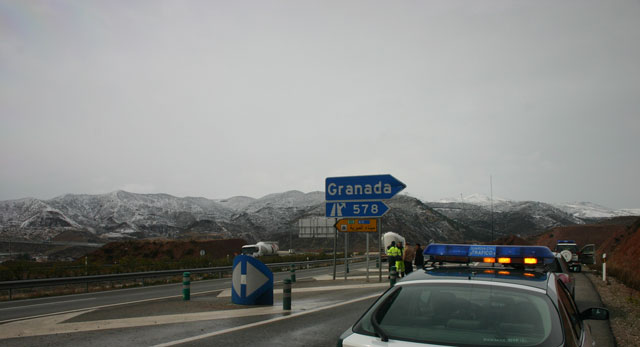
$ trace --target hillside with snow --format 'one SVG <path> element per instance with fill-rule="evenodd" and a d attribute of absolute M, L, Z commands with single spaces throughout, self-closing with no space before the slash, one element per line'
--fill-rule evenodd
<path fill-rule="evenodd" d="M 324 192 L 303 193 L 299 191 L 293 191 L 271 194 L 258 199 L 247 197 L 237 197 L 215 200 L 191 197 L 181 198 L 165 194 L 138 194 L 120 191 L 110 193 L 99 195 L 66 195 L 49 200 L 25 199 L 0 202 L 0 239 L 55 240 L 57 236 L 63 234 L 68 238 L 74 231 L 83 236 L 92 235 L 103 241 L 127 239 L 156 238 L 184 239 L 193 238 L 243 238 L 249 241 L 265 239 L 288 239 L 296 233 L 299 219 L 315 216 L 324 216 Z M 382 219 L 385 230 L 401 231 L 415 240 L 427 241 L 432 239 L 461 241 L 466 237 L 474 235 L 474 231 L 455 223 L 414 198 L 399 196 L 387 202 L 393 209 Z"/>
<path fill-rule="evenodd" d="M 66 195 L 47 200 L 23 199 L 0 202 L 0 240 L 55 240 L 59 237 L 106 242 L 112 240 L 154 238 L 183 239 L 203 238 L 207 239 L 240 238 L 250 241 L 265 240 L 288 240 L 298 233 L 297 226 L 299 219 L 325 215 L 324 193 L 292 191 L 272 194 L 259 198 L 239 197 L 213 200 L 200 197 L 177 197 L 166 194 L 137 194 L 124 191 L 98 195 Z M 437 241 L 450 242 L 486 241 L 508 235 L 528 235 L 559 226 L 582 224 L 596 216 L 627 215 L 628 211 L 616 211 L 588 203 L 557 205 L 531 201 L 515 201 L 499 198 L 492 199 L 479 194 L 456 200 L 450 199 L 426 203 L 412 197 L 400 194 L 387 202 L 391 209 L 382 219 L 383 231 L 396 231 L 417 242 Z M 363 236 L 353 235 L 356 244 Z"/>
<path fill-rule="evenodd" d="M 511 235 L 530 235 L 544 231 L 554 227 L 583 224 L 597 219 L 612 218 L 621 216 L 640 215 L 640 210 L 614 210 L 591 203 L 554 204 L 532 201 L 515 201 L 503 198 L 493 198 L 480 194 L 474 194 L 466 197 L 442 199 L 436 202 L 425 202 L 439 212 L 454 220 L 469 226 L 474 229 L 493 233 L 495 238 Z"/>
<path fill-rule="evenodd" d="M 615 210 L 596 204 L 588 202 L 576 202 L 574 203 L 559 204 L 553 205 L 558 208 L 576 217 L 581 218 L 596 219 L 629 216 L 640 216 L 640 209 L 623 209 Z"/>

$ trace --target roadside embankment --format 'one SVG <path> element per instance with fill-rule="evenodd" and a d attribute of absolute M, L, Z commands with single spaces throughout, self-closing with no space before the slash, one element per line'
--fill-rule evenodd
<path fill-rule="evenodd" d="M 596 273 L 584 272 L 588 279 L 589 278 L 598 292 L 604 305 L 610 312 L 610 323 L 617 346 L 640 346 L 640 291 L 628 287 L 609 275 L 606 282 L 603 281 L 601 274 Z"/>

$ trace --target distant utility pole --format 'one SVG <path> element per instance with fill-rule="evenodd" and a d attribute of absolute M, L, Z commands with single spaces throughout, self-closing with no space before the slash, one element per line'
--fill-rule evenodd
<path fill-rule="evenodd" d="M 493 215 L 494 211 L 493 204 L 492 182 L 492 175 L 490 175 L 490 193 L 491 211 L 491 234 L 492 242 L 494 239 L 494 219 Z"/>

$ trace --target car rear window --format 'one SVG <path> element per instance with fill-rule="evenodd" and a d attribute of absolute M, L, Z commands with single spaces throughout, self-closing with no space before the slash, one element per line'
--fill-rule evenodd
<path fill-rule="evenodd" d="M 556 244 L 555 250 L 556 252 L 560 252 L 564 250 L 568 250 L 575 254 L 576 253 L 578 252 L 578 248 L 577 245 L 573 244 L 558 244 L 557 246 Z"/>
<path fill-rule="evenodd" d="M 373 313 L 380 304 L 376 319 L 380 327 L 392 339 L 434 344 L 468 346 L 556 346 L 562 344 L 562 334 L 557 312 L 548 297 L 540 293 L 509 287 L 485 285 L 469 282 L 469 284 L 407 284 L 394 291 L 388 292 L 387 296 L 378 302 L 354 327 L 355 332 L 370 335 L 376 335 L 371 320 Z"/>

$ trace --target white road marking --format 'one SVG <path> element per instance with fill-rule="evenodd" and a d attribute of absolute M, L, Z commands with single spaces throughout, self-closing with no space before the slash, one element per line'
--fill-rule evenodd
<path fill-rule="evenodd" d="M 81 332 L 134 327 L 151 326 L 165 324 L 180 323 L 250 316 L 283 313 L 282 308 L 270 306 L 271 307 L 264 307 L 203 312 L 187 314 L 175 314 L 156 316 L 152 316 L 118 319 L 112 319 L 96 321 L 64 323 L 65 321 L 93 310 L 87 310 L 34 319 L 26 321 L 19 321 L 0 325 L 0 339 L 10 338 Z"/>
<path fill-rule="evenodd" d="M 377 297 L 380 295 L 379 293 L 359 298 L 326 306 L 319 307 L 309 310 L 293 313 L 289 315 L 274 318 L 267 320 L 227 329 L 192 337 L 156 345 L 153 347 L 167 347 L 203 339 L 236 331 L 267 324 L 304 315 L 353 303 Z"/>
<path fill-rule="evenodd" d="M 54 316 L 72 313 L 81 312 L 85 312 L 97 309 L 104 308 L 126 305 L 139 303 L 160 300 L 182 297 L 182 295 L 174 295 L 168 296 L 155 298 L 132 301 L 120 303 L 103 305 L 59 312 L 45 314 L 19 318 L 11 319 L 0 321 L 0 325 L 13 322 Z M 215 292 L 221 291 L 221 289 L 217 289 L 215 290 L 205 291 L 191 294 L 192 297 L 197 295 L 208 294 Z"/>
<path fill-rule="evenodd" d="M 25 308 L 29 308 L 32 307 L 49 305 L 60 304 L 64 303 L 86 301 L 92 300 L 96 300 L 96 298 L 87 298 L 85 299 L 78 299 L 74 300 L 60 301 L 45 303 L 29 305 L 25 305 L 21 306 L 4 308 L 0 308 L 0 311 L 11 310 L 21 310 Z"/>
<path fill-rule="evenodd" d="M 294 288 L 293 291 L 295 293 L 308 292 L 331 291 L 337 290 L 356 289 L 376 287 L 389 287 L 389 283 L 377 283 L 359 284 L 349 285 L 327 286 L 318 287 L 298 288 Z M 231 297 L 231 289 L 226 289 L 216 296 L 220 298 L 227 297 Z M 283 290 L 281 289 L 274 289 L 273 294 L 282 294 Z"/>

